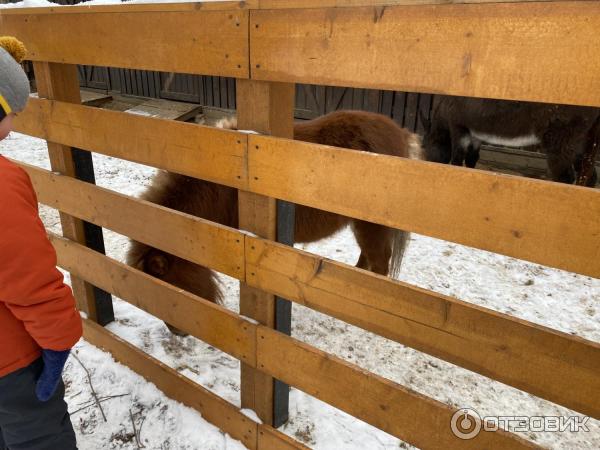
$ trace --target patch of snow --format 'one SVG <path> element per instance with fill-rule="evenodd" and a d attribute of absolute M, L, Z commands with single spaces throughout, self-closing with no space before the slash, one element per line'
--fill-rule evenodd
<path fill-rule="evenodd" d="M 204 420 L 198 412 L 168 398 L 152 384 L 129 369 L 115 362 L 111 355 L 96 348 L 82 339 L 74 348 L 65 368 L 64 377 L 66 389 L 65 399 L 68 403 L 72 422 L 78 438 L 79 450 L 119 449 L 137 449 L 136 439 L 148 449 L 197 449 L 218 450 L 225 449 L 238 450 L 246 448 L 239 442 L 235 440 Z M 87 378 L 86 368 L 89 372 L 92 385 L 97 395 L 107 420 L 103 419 L 101 411 L 93 399 L 90 385 Z"/>
<path fill-rule="evenodd" d="M 263 423 L 254 410 L 246 408 L 244 408 L 240 410 L 243 414 L 255 422 L 261 424 Z"/>
<path fill-rule="evenodd" d="M 0 4 L 0 9 L 4 8 L 8 9 L 9 8 L 23 8 L 46 7 L 57 7 L 62 6 L 46 0 L 24 0 L 16 3 L 10 3 Z"/>
<path fill-rule="evenodd" d="M 158 117 L 158 114 L 152 114 L 147 111 L 134 108 L 131 108 L 124 111 L 124 112 L 137 115 L 149 117 Z"/>

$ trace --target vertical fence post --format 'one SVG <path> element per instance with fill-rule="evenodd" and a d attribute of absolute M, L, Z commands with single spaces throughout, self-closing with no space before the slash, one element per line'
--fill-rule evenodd
<path fill-rule="evenodd" d="M 76 65 L 42 62 L 34 62 L 34 70 L 39 97 L 44 98 L 79 104 L 81 100 Z M 77 303 L 78 309 L 86 313 L 90 319 L 104 325 L 114 319 L 110 295 L 77 277 L 71 276 L 72 287 Z M 88 182 L 93 182 L 93 168 L 89 151 L 87 156 L 68 146 L 48 142 L 48 150 L 52 170 L 68 176 L 79 177 Z M 101 230 L 74 217 L 60 212 L 61 224 L 64 236 L 81 244 L 89 246 L 97 250 L 104 250 L 102 239 Z M 86 237 L 86 227 L 88 232 Z"/>
<path fill-rule="evenodd" d="M 238 127 L 276 136 L 293 138 L 293 115 L 295 92 L 295 85 L 287 83 L 275 83 L 245 80 L 237 80 L 236 96 Z M 241 364 L 241 407 L 253 409 L 264 423 L 274 424 L 274 409 L 281 410 L 276 405 L 274 394 L 274 381 L 272 377 L 248 366 Z M 261 237 L 273 240 L 277 240 L 276 217 L 276 203 L 275 199 L 243 191 L 239 191 L 239 224 L 240 228 L 254 233 Z M 240 313 L 256 320 L 266 326 L 276 328 L 276 302 L 274 296 L 241 283 L 240 288 Z"/>
<path fill-rule="evenodd" d="M 277 200 L 277 241 L 289 246 L 294 246 L 295 218 L 295 204 L 285 201 Z M 278 427 L 286 423 L 289 417 L 289 385 L 275 378 L 274 383 L 274 409 L 273 426 Z M 291 335 L 292 302 L 276 295 L 275 300 L 275 329 L 287 335 Z"/>

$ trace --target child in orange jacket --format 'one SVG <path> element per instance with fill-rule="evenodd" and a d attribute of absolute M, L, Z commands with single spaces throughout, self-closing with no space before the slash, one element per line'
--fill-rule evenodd
<path fill-rule="evenodd" d="M 62 275 L 56 267 L 56 255 L 38 215 L 37 200 L 30 180 L 25 171 L 0 155 L 0 449 L 57 450 L 76 450 L 76 439 L 67 410 L 61 374 L 71 348 L 82 335 L 81 319 L 76 309 L 71 289 L 64 284 Z M 29 95 L 29 82 L 19 63 L 25 52 L 23 45 L 14 38 L 0 38 L 0 140 L 5 138 L 11 130 L 13 115 L 23 110 Z"/>

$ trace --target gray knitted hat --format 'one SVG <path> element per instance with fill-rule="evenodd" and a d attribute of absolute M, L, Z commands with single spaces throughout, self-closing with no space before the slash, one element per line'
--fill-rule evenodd
<path fill-rule="evenodd" d="M 25 55 L 26 51 L 22 43 L 15 38 L 9 37 L 0 37 L 0 119 L 11 113 L 22 111 L 25 107 L 30 93 L 28 78 L 19 63 Z"/>

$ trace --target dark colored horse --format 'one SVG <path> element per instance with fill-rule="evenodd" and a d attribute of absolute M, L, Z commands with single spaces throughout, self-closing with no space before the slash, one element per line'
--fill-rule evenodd
<path fill-rule="evenodd" d="M 565 105 L 558 105 L 461 97 L 443 97 L 435 104 L 431 121 L 421 116 L 425 130 L 423 146 L 427 160 L 437 162 L 474 167 L 479 159 L 479 150 L 482 143 L 511 147 L 525 147 L 540 144 L 547 154 L 548 167 L 552 180 L 567 183 L 573 183 L 581 167 L 582 159 L 591 136 L 600 133 L 599 126 L 600 110 L 596 108 Z M 593 186 L 596 181 L 595 171 L 588 184 Z"/>
<path fill-rule="evenodd" d="M 340 111 L 309 121 L 297 123 L 294 128 L 294 138 L 298 140 L 395 156 L 422 159 L 422 153 L 418 136 L 400 127 L 390 119 L 378 114 L 355 111 Z M 357 266 L 380 274 L 396 276 L 399 271 L 408 236 L 406 232 L 297 204 L 296 211 L 295 242 L 313 242 L 324 238 L 350 224 L 361 251 Z M 181 175 L 162 171 L 158 173 L 142 196 L 144 200 L 238 229 L 238 197 L 236 189 Z M 178 287 L 209 300 L 219 302 L 221 295 L 211 270 L 138 242 L 133 241 L 126 257 L 128 264 Z M 231 121 L 225 124 L 224 128 L 236 128 L 235 122 Z M 172 327 L 168 327 L 174 332 L 179 332 Z"/>

